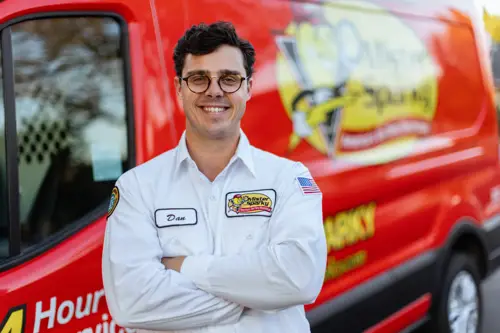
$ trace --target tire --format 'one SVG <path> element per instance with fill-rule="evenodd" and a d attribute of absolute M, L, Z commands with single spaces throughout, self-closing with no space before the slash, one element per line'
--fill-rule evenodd
<path fill-rule="evenodd" d="M 453 254 L 446 269 L 445 276 L 437 295 L 436 303 L 434 310 L 431 314 L 430 332 L 437 333 L 478 333 L 482 332 L 483 307 L 482 305 L 483 299 L 481 288 L 481 279 L 477 263 L 473 256 L 462 252 L 458 252 Z M 456 305 L 455 311 L 451 311 L 454 317 L 450 319 L 449 305 L 451 304 L 452 296 L 456 301 L 452 304 Z"/>

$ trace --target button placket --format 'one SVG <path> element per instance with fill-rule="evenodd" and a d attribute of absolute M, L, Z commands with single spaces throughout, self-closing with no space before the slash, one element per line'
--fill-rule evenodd
<path fill-rule="evenodd" d="M 212 218 L 215 216 L 213 215 L 217 213 L 218 199 L 220 195 L 218 192 L 218 187 L 215 181 L 211 186 L 210 188 L 210 192 L 209 201 L 210 211 L 209 213 Z"/>
<path fill-rule="evenodd" d="M 194 188 L 195 193 L 200 205 L 201 213 L 205 221 L 208 233 L 207 237 L 212 249 L 216 248 L 215 240 L 216 226 L 213 225 L 210 218 L 210 202 L 206 198 L 206 194 L 209 189 L 209 185 L 205 182 L 204 175 L 198 171 L 193 161 L 191 165 L 191 171 L 190 173 Z"/>
<path fill-rule="evenodd" d="M 218 215 L 220 208 L 220 199 L 219 201 L 220 195 L 219 190 L 220 186 L 218 185 L 219 181 L 217 179 L 211 186 L 210 188 L 209 203 L 210 208 L 209 213 L 210 217 L 214 222 L 214 227 L 217 231 L 219 227 L 219 220 Z"/>

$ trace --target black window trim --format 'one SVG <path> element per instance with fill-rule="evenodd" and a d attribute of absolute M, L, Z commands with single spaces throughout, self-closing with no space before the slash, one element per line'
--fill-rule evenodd
<path fill-rule="evenodd" d="M 100 218 L 105 217 L 109 203 L 107 200 L 81 218 L 71 222 L 65 227 L 24 252 L 20 254 L 21 240 L 19 213 L 19 186 L 17 140 L 17 130 L 9 131 L 7 129 L 16 129 L 16 118 L 14 84 L 14 71 L 11 40 L 10 35 L 10 26 L 27 21 L 41 19 L 77 17 L 102 17 L 114 19 L 120 27 L 120 49 L 123 62 L 123 66 L 126 112 L 125 119 L 127 126 L 128 170 L 136 166 L 135 123 L 133 97 L 129 33 L 127 22 L 122 16 L 114 12 L 102 11 L 59 11 L 55 12 L 47 12 L 35 13 L 14 18 L 0 25 L 3 79 L 5 123 L 6 162 L 8 197 L 7 217 L 9 234 L 9 254 L 7 258 L 0 259 L 0 273 L 30 260 L 56 246 L 85 228 Z"/>
<path fill-rule="evenodd" d="M 14 83 L 14 72 L 12 54 L 12 48 L 11 31 L 10 27 L 1 30 L 2 56 L 3 89 L 5 136 L 6 171 L 7 201 L 7 221 L 19 221 L 19 182 L 18 167 L 17 163 L 9 163 L 10 160 L 14 161 L 18 161 L 17 139 L 17 135 L 16 131 L 7 131 L 8 128 L 16 129 L 16 116 L 14 112 L 8 112 L 8 110 L 15 109 L 15 95 L 13 81 Z M 21 251 L 21 236 L 20 223 L 8 223 L 9 251 L 8 256 L 14 256 L 19 255 Z"/>

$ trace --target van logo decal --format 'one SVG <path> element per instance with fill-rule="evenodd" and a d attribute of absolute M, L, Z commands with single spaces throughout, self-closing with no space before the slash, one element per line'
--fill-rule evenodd
<path fill-rule="evenodd" d="M 378 5 L 364 1 L 352 0 L 340 0 L 332 4 L 290 2 L 294 19 L 283 31 L 276 34 L 275 40 L 279 50 L 276 61 L 276 73 L 279 92 L 286 111 L 293 124 L 293 129 L 289 139 L 288 150 L 292 152 L 305 142 L 334 160 L 368 164 L 384 163 L 408 155 L 419 139 L 430 135 L 437 104 L 440 68 L 415 30 L 399 18 Z M 429 23 L 416 21 L 412 24 L 424 25 Z M 356 10 L 354 6 L 359 6 L 364 10 Z"/>

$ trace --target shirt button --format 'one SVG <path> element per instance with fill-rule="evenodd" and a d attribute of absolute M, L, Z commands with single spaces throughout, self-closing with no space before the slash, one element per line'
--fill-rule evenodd
<path fill-rule="evenodd" d="M 210 198 L 212 201 L 215 201 L 216 199 L 215 195 L 211 195 Z"/>

